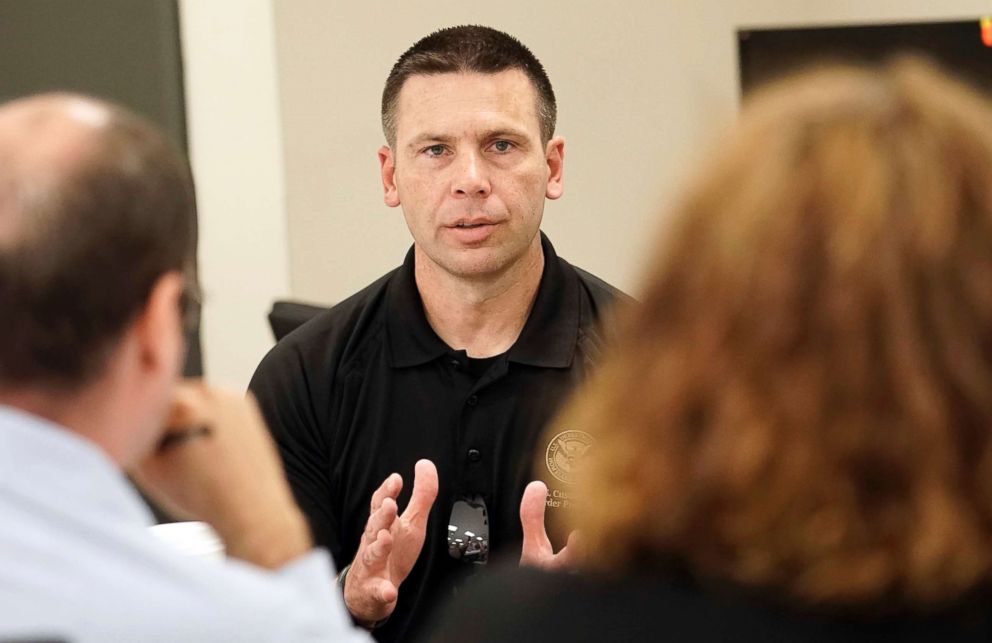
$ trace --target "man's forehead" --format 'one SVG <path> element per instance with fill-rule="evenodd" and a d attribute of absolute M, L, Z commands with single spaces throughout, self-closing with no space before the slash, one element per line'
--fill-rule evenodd
<path fill-rule="evenodd" d="M 494 73 L 462 72 L 411 75 L 405 82 L 400 91 L 397 103 L 397 129 L 441 128 L 470 120 L 475 116 L 481 125 L 486 121 L 513 120 L 539 134 L 540 128 L 536 90 L 527 75 L 519 69 L 510 69 Z"/>

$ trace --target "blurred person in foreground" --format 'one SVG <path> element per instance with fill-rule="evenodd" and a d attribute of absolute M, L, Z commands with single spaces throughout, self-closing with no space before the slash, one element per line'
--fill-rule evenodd
<path fill-rule="evenodd" d="M 197 384 L 178 384 L 184 346 L 181 307 L 190 287 L 185 277 L 195 246 L 194 199 L 188 168 L 159 132 L 134 114 L 99 101 L 72 95 L 45 95 L 0 105 L 0 638 L 22 641 L 339 641 L 367 639 L 352 627 L 330 578 L 331 566 L 327 552 L 313 550 L 303 515 L 293 501 L 276 453 L 253 402 Z M 122 472 L 130 469 L 152 494 L 196 518 L 212 524 L 232 559 L 221 561 L 194 558 L 174 550 L 148 532 L 152 518 Z"/>
<path fill-rule="evenodd" d="M 881 69 L 825 68 L 771 86 L 748 102 L 741 122 L 684 197 L 649 272 L 639 308 L 627 310 L 617 348 L 551 427 L 586 430 L 596 437 L 579 484 L 588 499 L 573 521 L 583 532 L 585 574 L 553 576 L 522 570 L 495 575 L 464 594 L 445 614 L 436 641 L 545 641 L 752 640 L 819 641 L 992 640 L 992 189 L 992 104 L 921 60 L 901 59 Z"/>

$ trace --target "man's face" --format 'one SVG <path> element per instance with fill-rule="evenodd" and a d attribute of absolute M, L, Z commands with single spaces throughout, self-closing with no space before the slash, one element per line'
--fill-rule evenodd
<path fill-rule="evenodd" d="M 531 253 L 540 251 L 539 228 L 546 198 L 555 199 L 562 195 L 563 139 L 557 138 L 542 144 L 535 87 L 521 70 L 509 70 L 494 74 L 458 73 L 409 77 L 399 93 L 396 118 L 396 139 L 394 148 L 383 147 L 379 153 L 386 205 L 401 206 L 418 251 L 418 258 L 455 277 L 468 279 L 499 275 Z"/>

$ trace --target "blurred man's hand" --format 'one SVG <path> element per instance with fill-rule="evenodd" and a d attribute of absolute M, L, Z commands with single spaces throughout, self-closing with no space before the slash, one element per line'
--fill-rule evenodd
<path fill-rule="evenodd" d="M 292 498 L 276 449 L 253 399 L 239 393 L 217 390 L 197 380 L 178 385 L 165 432 L 158 446 L 132 474 L 137 483 L 156 500 L 175 513 L 208 522 L 224 541 L 227 554 L 269 568 L 278 567 L 309 550 L 312 544 L 304 517 Z"/>

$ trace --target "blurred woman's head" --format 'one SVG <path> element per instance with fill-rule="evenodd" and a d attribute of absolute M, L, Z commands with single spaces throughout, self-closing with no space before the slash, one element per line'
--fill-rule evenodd
<path fill-rule="evenodd" d="M 992 553 L 992 105 L 920 60 L 904 59 L 877 70 L 846 67 L 825 68 L 772 85 L 749 101 L 739 124 L 684 197 L 667 227 L 636 309 L 628 310 L 617 348 L 554 427 L 580 428 L 599 438 L 586 470 L 584 512 L 577 516 L 592 564 L 619 570 L 662 558 L 677 561 L 699 574 L 756 588 L 772 588 L 802 601 L 839 605 L 870 602 L 932 604 L 952 599 L 990 577 Z"/>

